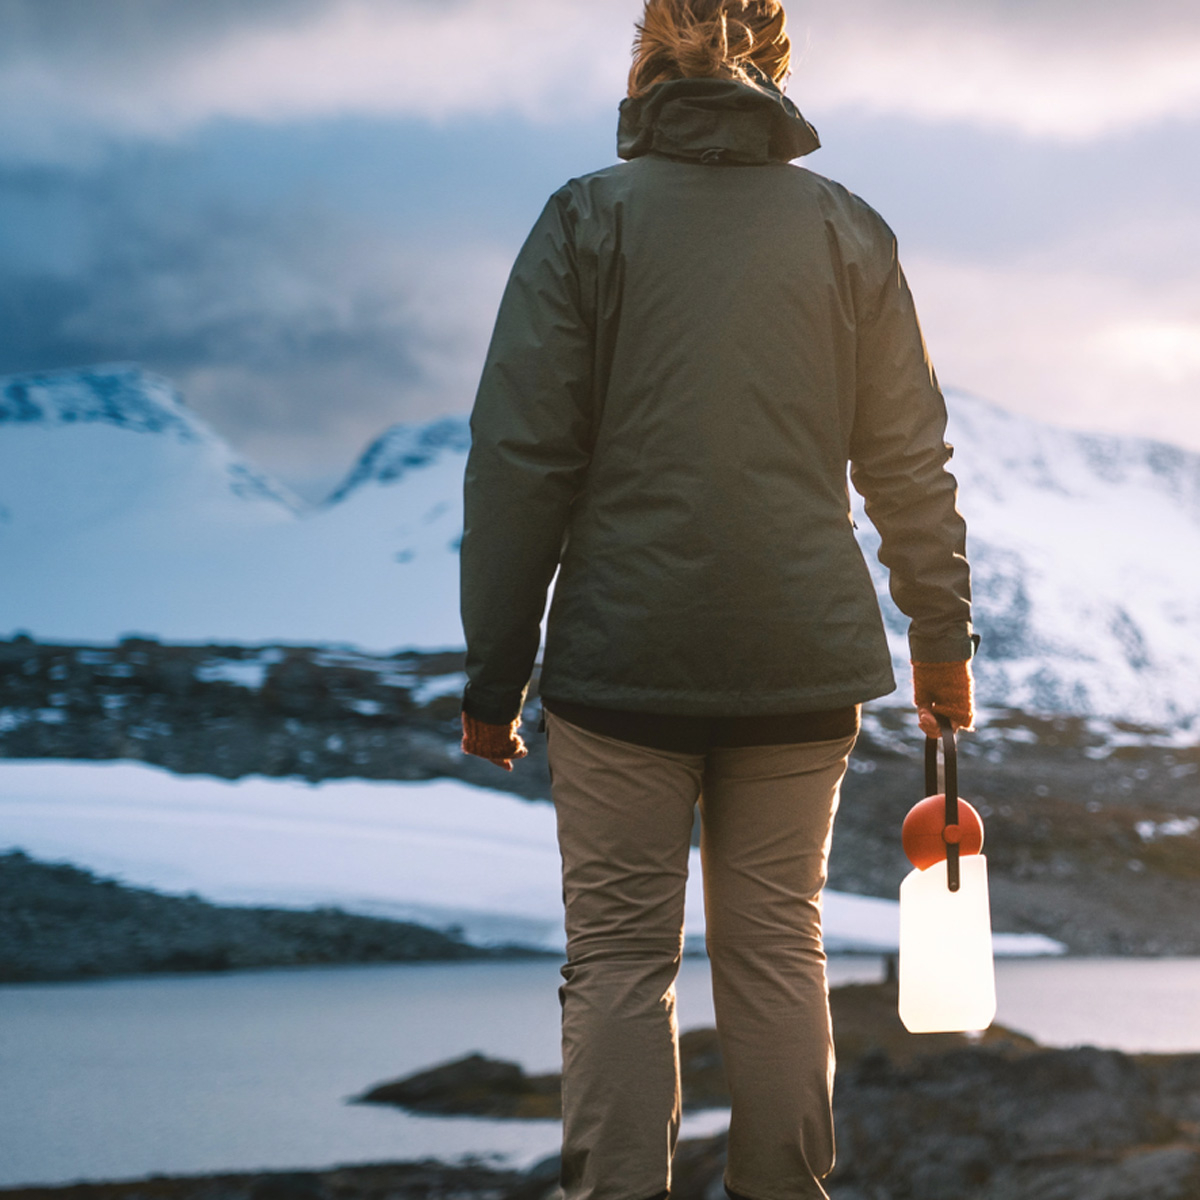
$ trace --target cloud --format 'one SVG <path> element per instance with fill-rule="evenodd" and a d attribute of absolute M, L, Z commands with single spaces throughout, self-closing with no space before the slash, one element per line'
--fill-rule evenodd
<path fill-rule="evenodd" d="M 1200 391 L 1200 320 L 1189 322 L 1161 320 L 1119 321 L 1096 338 L 1096 351 L 1111 363 L 1116 370 L 1132 371 L 1168 386 L 1188 385 L 1193 395 Z"/>
<path fill-rule="evenodd" d="M 1082 0 L 1040 0 L 1035 4 L 1015 4 L 1001 0 L 847 0 L 813 10 L 807 52 L 798 66 L 793 90 L 822 110 L 855 109 L 874 114 L 904 114 L 921 121 L 959 121 L 996 129 L 1012 129 L 1028 137 L 1073 140 L 1096 139 L 1172 118 L 1200 116 L 1200 9 L 1188 0 L 1121 0 L 1102 5 Z"/>
<path fill-rule="evenodd" d="M 1182 274 L 1155 282 L 1109 271 L 1103 261 L 1077 258 L 1072 266 L 1051 257 L 1020 257 L 1009 263 L 974 263 L 916 254 L 906 265 L 933 360 L 943 385 L 958 386 L 1033 417 L 1079 428 L 1153 437 L 1200 449 L 1200 281 Z"/>
<path fill-rule="evenodd" d="M 190 403 L 244 451 L 309 495 L 332 483 L 380 428 L 401 420 L 418 421 L 469 408 L 510 252 L 466 236 L 454 244 L 417 244 L 368 223 L 310 210 L 261 211 L 215 203 L 161 205 L 109 180 L 63 175 L 40 180 L 45 203 L 62 210 L 67 191 L 90 220 L 69 261 L 36 269 L 5 259 L 0 271 L 0 372 L 114 361 L 138 361 L 178 381 Z"/>
<path fill-rule="evenodd" d="M 603 164 L 611 151 L 613 103 L 622 90 L 636 0 L 105 0 L 0 0 L 0 371 L 134 358 L 179 379 L 192 403 L 243 449 L 311 495 L 333 479 L 384 425 L 468 408 L 507 266 L 542 197 L 567 176 Z M 1094 5 L 1078 0 L 795 0 L 791 24 L 801 52 L 791 89 L 830 144 L 812 164 L 862 191 L 897 227 L 941 378 L 1025 411 L 1082 426 L 1156 433 L 1200 448 L 1197 365 L 1200 295 L 1191 265 L 1200 260 L 1194 120 L 1163 121 L 1197 112 L 1200 7 L 1155 0 Z"/>
<path fill-rule="evenodd" d="M 220 118 L 281 122 L 358 115 L 443 119 L 466 114 L 514 113 L 537 119 L 569 117 L 597 104 L 612 105 L 624 79 L 636 3 L 571 0 L 329 0 L 216 7 L 210 22 L 180 18 L 181 5 L 155 0 L 113 3 L 124 18 L 107 26 L 95 18 L 74 26 L 64 6 L 54 9 L 63 19 L 34 22 L 29 15 L 47 0 L 8 0 L 3 9 L 9 34 L 0 69 L 0 107 L 9 142 L 31 156 L 74 153 L 92 130 L 107 129 L 124 136 L 171 137 Z M 141 35 L 131 41 L 124 36 L 131 25 Z"/>
<path fill-rule="evenodd" d="M 471 114 L 513 113 L 538 121 L 559 121 L 611 106 L 622 93 L 637 0 L 262 0 L 253 4 L 208 0 L 202 5 L 148 0 L 0 0 L 0 126 L 11 155 L 50 159 L 84 154 L 98 134 L 169 139 L 219 118 L 283 123 L 344 115 L 413 116 L 435 121 Z M 852 110 L 1012 129 L 1033 138 L 1090 139 L 1174 117 L 1200 115 L 1200 10 L 1189 0 L 1118 0 L 1108 5 L 1062 0 L 1017 5 L 999 0 L 827 0 L 793 5 L 792 30 L 802 49 L 792 91 L 816 111 Z"/>

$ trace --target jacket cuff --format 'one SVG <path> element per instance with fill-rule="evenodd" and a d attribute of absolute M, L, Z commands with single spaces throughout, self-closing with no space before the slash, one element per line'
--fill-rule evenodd
<path fill-rule="evenodd" d="M 474 719 L 487 724 L 507 726 L 521 717 L 527 689 L 497 693 L 485 692 L 481 694 L 468 684 L 463 696 L 462 711 Z"/>
<path fill-rule="evenodd" d="M 971 660 L 977 652 L 981 639 L 980 635 L 972 632 L 970 625 L 958 632 L 932 637 L 909 633 L 910 658 L 913 662 L 928 663 L 941 663 L 962 662 Z"/>

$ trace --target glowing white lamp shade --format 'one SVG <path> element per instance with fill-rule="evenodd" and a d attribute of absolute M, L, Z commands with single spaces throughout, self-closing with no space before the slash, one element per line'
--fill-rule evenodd
<path fill-rule="evenodd" d="M 926 793 L 934 793 L 938 782 L 938 745 L 944 752 L 945 791 L 928 795 L 906 815 L 902 832 L 904 850 L 915 868 L 902 882 L 900 892 L 899 1012 L 903 1025 L 912 1033 L 979 1031 L 988 1028 L 995 1016 L 996 1002 L 986 858 L 981 854 L 985 832 L 979 812 L 958 796 L 956 738 L 949 719 L 940 715 L 941 738 L 927 737 L 925 752 Z"/>
<path fill-rule="evenodd" d="M 995 1018 L 996 1002 L 986 858 L 981 854 L 964 854 L 959 861 L 960 886 L 956 892 L 948 889 L 946 861 L 911 871 L 900 886 L 899 1014 L 904 1025 L 911 1033 L 975 1031 L 986 1029 Z"/>

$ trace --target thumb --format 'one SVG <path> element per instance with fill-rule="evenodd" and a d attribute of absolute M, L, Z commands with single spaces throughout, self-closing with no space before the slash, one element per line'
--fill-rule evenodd
<path fill-rule="evenodd" d="M 941 736 L 941 727 L 932 710 L 926 707 L 919 707 L 917 711 L 919 727 L 926 736 L 936 738 Z"/>

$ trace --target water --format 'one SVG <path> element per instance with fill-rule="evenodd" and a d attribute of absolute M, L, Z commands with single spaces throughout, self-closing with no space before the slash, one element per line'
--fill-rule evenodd
<path fill-rule="evenodd" d="M 448 1159 L 474 1153 L 527 1163 L 557 1148 L 558 1124 L 430 1118 L 344 1102 L 371 1085 L 474 1050 L 519 1061 L 531 1071 L 556 1070 L 558 1053 L 557 963 L 535 962 L 368 967 L 116 980 L 97 983 L 0 987 L 0 1186 L 233 1170 L 296 1168 L 431 1156 Z M 1130 1050 L 1200 1050 L 1200 960 L 1031 960 L 998 963 L 999 1020 L 1053 1045 L 1088 1043 Z M 679 984 L 681 1028 L 712 1024 L 712 1003 L 705 960 L 688 959 Z M 830 965 L 833 983 L 880 977 L 877 959 L 837 959 Z M 723 1127 L 722 1113 L 691 1117 L 685 1135 Z"/>

